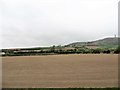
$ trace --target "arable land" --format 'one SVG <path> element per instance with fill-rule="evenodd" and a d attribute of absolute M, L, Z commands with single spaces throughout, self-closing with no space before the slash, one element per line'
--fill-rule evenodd
<path fill-rule="evenodd" d="M 118 85 L 118 54 L 72 54 L 64 55 L 60 54 L 62 55 L 57 55 L 37 56 L 15 56 L 11 57 L 5 56 L 7 57 L 2 57 L 2 61 L 3 73 L 2 72 L 3 78 L 3 88 L 71 88 L 90 87 L 117 87 Z"/>

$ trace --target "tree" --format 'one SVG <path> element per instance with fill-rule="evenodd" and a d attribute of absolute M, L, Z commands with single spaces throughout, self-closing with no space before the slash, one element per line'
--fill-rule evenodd
<path fill-rule="evenodd" d="M 117 49 L 116 49 L 114 53 L 119 54 L 120 52 L 120 44 Z"/>
<path fill-rule="evenodd" d="M 54 44 L 51 48 L 51 52 L 55 52 L 55 46 Z"/>

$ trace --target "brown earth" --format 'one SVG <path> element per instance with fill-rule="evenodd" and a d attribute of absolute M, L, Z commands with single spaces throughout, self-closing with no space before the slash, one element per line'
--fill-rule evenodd
<path fill-rule="evenodd" d="M 72 55 L 62 55 L 42 56 L 27 56 L 7 57 L 3 57 L 2 63 L 3 67 L 3 88 L 30 88 L 34 87 L 38 88 L 49 87 L 57 87 L 55 88 L 62 87 L 60 88 L 67 87 L 65 88 L 72 87 L 117 87 L 118 83 L 118 55 L 108 54 L 101 54 L 97 55 L 93 54 L 75 55 L 76 54 Z"/>

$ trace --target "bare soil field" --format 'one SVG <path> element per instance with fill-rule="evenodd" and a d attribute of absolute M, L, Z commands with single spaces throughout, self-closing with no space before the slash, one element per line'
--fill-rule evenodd
<path fill-rule="evenodd" d="M 110 54 L 76 54 L 72 55 L 58 55 L 38 56 L 27 56 L 7 57 L 3 57 L 2 61 L 3 71 L 3 88 L 49 88 L 67 88 L 72 87 L 70 88 L 89 87 L 117 87 L 118 85 L 118 55 Z"/>

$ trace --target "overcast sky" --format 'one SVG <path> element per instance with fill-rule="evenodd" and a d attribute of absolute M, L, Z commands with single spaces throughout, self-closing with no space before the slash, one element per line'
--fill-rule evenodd
<path fill-rule="evenodd" d="M 0 0 L 0 6 L 1 10 L 0 19 L 0 29 L 2 33 L 2 45 L 0 48 L 6 48 L 27 47 L 42 46 L 61 45 L 59 44 L 64 45 L 72 42 L 85 41 L 89 41 L 98 39 L 106 37 L 113 36 L 118 34 L 118 1 L 120 0 Z"/>

